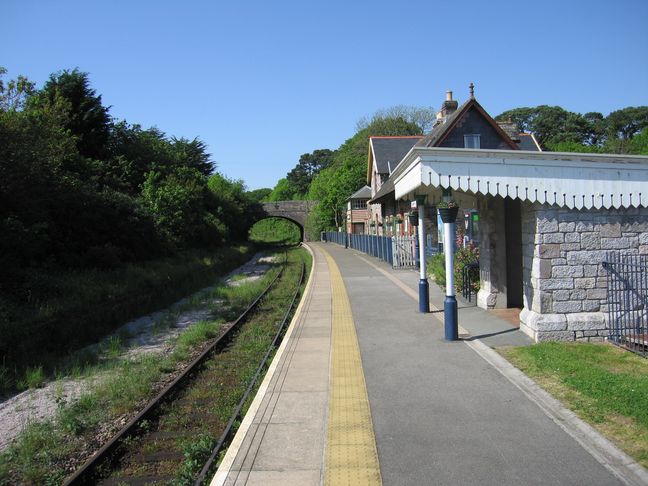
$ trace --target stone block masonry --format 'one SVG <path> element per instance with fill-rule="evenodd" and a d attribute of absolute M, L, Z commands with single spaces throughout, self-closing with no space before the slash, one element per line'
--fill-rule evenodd
<path fill-rule="evenodd" d="M 558 340 L 570 341 L 577 340 L 595 341 L 604 339 L 608 336 L 607 309 L 607 273 L 602 264 L 610 250 L 626 254 L 648 254 L 648 208 L 573 210 L 538 204 L 524 203 L 522 207 L 522 228 L 524 296 L 524 309 L 520 315 L 521 329 L 537 341 Z"/>

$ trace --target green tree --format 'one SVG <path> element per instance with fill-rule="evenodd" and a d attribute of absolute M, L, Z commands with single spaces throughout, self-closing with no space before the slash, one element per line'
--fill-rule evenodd
<path fill-rule="evenodd" d="M 628 153 L 635 155 L 648 155 L 648 126 L 639 133 L 633 136 L 633 137 L 628 143 Z"/>
<path fill-rule="evenodd" d="M 281 178 L 277 183 L 270 194 L 266 197 L 268 201 L 276 201 L 293 200 L 298 194 L 295 187 L 291 184 L 287 178 Z"/>
<path fill-rule="evenodd" d="M 585 141 L 591 146 L 595 146 L 599 147 L 603 145 L 607 138 L 608 127 L 607 120 L 602 113 L 596 112 L 589 112 L 582 116 L 588 124 L 588 139 Z"/>
<path fill-rule="evenodd" d="M 268 188 L 262 188 L 254 190 L 247 192 L 247 196 L 250 201 L 257 203 L 267 200 L 268 196 L 272 193 L 272 189 Z"/>
<path fill-rule="evenodd" d="M 164 132 L 155 127 L 144 129 L 138 124 L 130 125 L 124 120 L 114 124 L 111 131 L 109 142 L 109 158 L 101 165 L 99 177 L 103 184 L 127 192 L 132 195 L 138 195 L 147 174 L 153 170 L 165 175 L 170 175 L 182 167 L 188 167 L 194 169 L 204 176 L 208 176 L 214 168 L 214 164 L 206 150 L 206 144 L 197 138 L 191 141 L 183 138 L 177 139 L 173 137 L 169 140 Z"/>
<path fill-rule="evenodd" d="M 88 74 L 75 69 L 71 71 L 65 70 L 51 75 L 41 91 L 29 101 L 37 106 L 56 103 L 58 98 L 62 98 L 68 102 L 69 109 L 67 122 L 65 126 L 76 138 L 77 148 L 82 156 L 94 159 L 103 159 L 106 155 L 107 145 L 109 137 L 111 120 L 107 108 L 102 105 L 101 95 L 97 95 L 95 90 L 90 87 Z"/>
<path fill-rule="evenodd" d="M 0 66 L 0 111 L 19 110 L 23 109 L 29 97 L 35 93 L 35 84 L 20 74 L 17 79 L 5 82 L 2 78 L 7 72 L 6 68 Z"/>
<path fill-rule="evenodd" d="M 607 125 L 611 135 L 622 140 L 627 140 L 631 139 L 645 128 L 648 127 L 648 106 L 641 106 L 637 107 L 627 107 L 610 113 L 607 118 Z"/>
<path fill-rule="evenodd" d="M 319 149 L 309 153 L 301 155 L 297 166 L 288 173 L 286 178 L 290 186 L 294 192 L 293 196 L 302 196 L 306 194 L 314 176 L 318 174 L 323 169 L 331 165 L 334 159 L 335 152 L 328 149 Z"/>
<path fill-rule="evenodd" d="M 315 237 L 321 230 L 338 228 L 342 226 L 345 212 L 345 203 L 350 195 L 365 184 L 369 136 L 399 136 L 418 135 L 422 133 L 421 127 L 400 117 L 395 118 L 376 118 L 365 128 L 359 131 L 352 137 L 344 142 L 336 151 L 333 163 L 313 178 L 307 197 L 311 200 L 317 200 L 318 204 L 314 207 L 307 225 L 309 233 Z"/>
<path fill-rule="evenodd" d="M 543 148 L 548 148 L 552 145 L 565 142 L 585 143 L 591 137 L 591 127 L 587 120 L 580 114 L 567 111 L 558 106 L 541 105 L 534 108 L 525 107 L 506 111 L 494 118 L 499 121 L 513 120 L 521 130 L 534 133 L 538 141 Z"/>
<path fill-rule="evenodd" d="M 162 235 L 177 248 L 184 248 L 200 244 L 207 244 L 210 240 L 216 242 L 220 240 L 220 231 L 214 220 L 206 218 L 209 207 L 209 201 L 206 178 L 195 169 L 188 167 L 182 167 L 175 172 L 166 175 L 154 170 L 148 173 L 142 188 L 142 200 L 154 218 L 156 226 Z"/>
<path fill-rule="evenodd" d="M 370 117 L 363 117 L 356 123 L 356 132 L 370 127 L 374 123 L 380 120 L 395 119 L 399 118 L 417 126 L 424 132 L 430 131 L 436 119 L 436 111 L 431 107 L 420 107 L 408 105 L 397 105 L 392 107 L 381 109 L 377 111 Z"/>
<path fill-rule="evenodd" d="M 214 199 L 212 206 L 212 214 L 220 221 L 224 223 L 228 233 L 229 238 L 233 240 L 242 240 L 246 239 L 250 228 L 260 217 L 260 208 L 258 204 L 250 199 L 248 195 L 244 184 L 242 180 L 232 180 L 217 172 L 210 176 L 208 182 L 208 188 Z"/>

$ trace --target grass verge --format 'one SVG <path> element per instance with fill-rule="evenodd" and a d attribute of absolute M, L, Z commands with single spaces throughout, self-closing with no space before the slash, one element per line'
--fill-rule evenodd
<path fill-rule="evenodd" d="M 541 343 L 533 346 L 497 349 L 501 354 L 584 420 L 592 425 L 642 465 L 648 468 L 648 360 L 609 344 L 573 343 Z"/>

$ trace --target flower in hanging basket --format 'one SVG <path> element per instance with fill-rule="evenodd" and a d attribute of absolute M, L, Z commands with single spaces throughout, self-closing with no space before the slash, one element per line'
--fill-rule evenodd
<path fill-rule="evenodd" d="M 448 201 L 442 201 L 437 204 L 437 208 L 440 209 L 446 209 L 458 208 L 458 204 L 454 200 L 450 200 Z"/>
<path fill-rule="evenodd" d="M 454 223 L 456 220 L 459 208 L 455 201 L 451 200 L 442 202 L 437 205 L 439 215 L 443 223 Z"/>

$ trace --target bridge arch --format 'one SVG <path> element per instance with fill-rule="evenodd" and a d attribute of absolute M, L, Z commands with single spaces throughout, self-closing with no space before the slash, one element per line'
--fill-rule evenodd
<path fill-rule="evenodd" d="M 285 219 L 297 224 L 300 230 L 302 241 L 308 240 L 305 230 L 305 224 L 312 208 L 316 205 L 317 201 L 275 201 L 262 203 L 263 215 L 261 219 L 269 217 L 276 217 Z"/>

